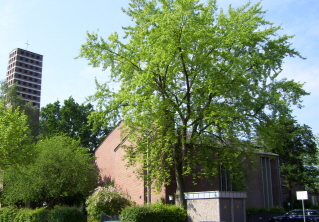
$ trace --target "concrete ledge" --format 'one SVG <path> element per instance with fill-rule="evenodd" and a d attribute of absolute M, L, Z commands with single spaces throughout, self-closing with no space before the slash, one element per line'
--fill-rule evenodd
<path fill-rule="evenodd" d="M 225 198 L 237 198 L 246 199 L 247 197 L 247 196 L 246 192 L 241 192 L 223 191 L 206 191 L 202 192 L 188 192 L 184 193 L 185 197 L 185 199 L 189 200 L 192 199 L 213 199 L 220 198 L 218 199 Z"/>

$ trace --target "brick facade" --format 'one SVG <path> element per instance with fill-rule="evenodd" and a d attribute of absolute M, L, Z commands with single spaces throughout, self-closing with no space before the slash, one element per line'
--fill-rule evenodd
<path fill-rule="evenodd" d="M 119 189 L 130 197 L 134 201 L 138 204 L 142 204 L 147 202 L 147 188 L 145 185 L 143 180 L 137 178 L 135 172 L 136 168 L 130 167 L 129 169 L 125 166 L 127 162 L 123 158 L 125 150 L 120 147 L 121 144 L 125 145 L 129 145 L 129 141 L 127 140 L 123 142 L 121 138 L 121 131 L 119 128 L 115 128 L 107 138 L 103 142 L 98 148 L 95 153 L 97 166 L 100 170 L 101 183 L 108 183 L 112 182 Z M 163 186 L 162 192 L 158 194 L 151 192 L 150 198 L 152 203 L 158 200 L 167 198 L 165 195 L 167 190 Z"/>
<path fill-rule="evenodd" d="M 100 170 L 101 181 L 105 183 L 113 182 L 117 188 L 121 189 L 125 193 L 134 201 L 138 204 L 142 204 L 147 202 L 147 189 L 144 183 L 141 179 L 137 179 L 135 173 L 136 167 L 125 168 L 126 162 L 123 158 L 125 150 L 120 145 L 130 145 L 129 139 L 123 139 L 121 136 L 121 130 L 119 126 L 113 130 L 98 148 L 95 153 L 97 166 Z M 247 191 L 246 207 L 257 207 L 278 206 L 282 204 L 280 177 L 279 172 L 279 161 L 278 155 L 268 153 L 260 152 L 257 158 L 259 163 L 256 169 L 248 169 L 251 173 L 249 180 L 244 183 L 247 185 Z M 186 185 L 186 192 L 195 192 L 220 190 L 220 177 L 219 175 L 214 179 L 213 183 L 204 178 L 197 180 L 196 186 L 192 182 L 192 178 L 187 178 Z M 173 201 L 169 201 L 168 195 L 174 195 L 176 187 L 174 183 L 169 186 L 163 186 L 161 193 L 157 194 L 151 191 L 151 202 L 162 199 L 167 203 L 173 203 Z"/>

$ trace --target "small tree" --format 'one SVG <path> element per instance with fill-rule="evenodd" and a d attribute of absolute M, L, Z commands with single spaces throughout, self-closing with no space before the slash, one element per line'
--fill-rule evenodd
<path fill-rule="evenodd" d="M 34 162 L 27 165 L 21 165 L 17 167 L 8 169 L 5 174 L 4 179 L 5 183 L 5 187 L 3 195 L 6 203 L 15 203 L 19 201 L 26 202 L 30 202 L 34 201 L 42 203 L 46 203 L 48 207 L 52 207 L 57 204 L 70 205 L 83 203 L 85 199 L 93 190 L 98 179 L 98 172 L 91 156 L 80 146 L 78 142 L 70 138 L 62 136 L 57 136 L 39 142 L 35 148 L 37 152 Z"/>
<path fill-rule="evenodd" d="M 102 212 L 108 215 L 119 215 L 124 208 L 131 205 L 133 203 L 132 202 L 119 192 L 112 186 L 103 187 L 99 186 L 95 190 L 93 194 L 87 199 L 86 203 L 87 207 L 86 209 L 90 216 L 97 220 L 100 219 L 100 216 Z"/>

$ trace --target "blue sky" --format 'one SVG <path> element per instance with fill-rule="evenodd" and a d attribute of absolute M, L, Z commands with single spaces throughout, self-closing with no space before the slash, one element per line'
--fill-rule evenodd
<path fill-rule="evenodd" d="M 121 11 L 121 7 L 127 8 L 129 0 L 50 0 L 0 0 L 0 79 L 5 79 L 8 55 L 13 49 L 18 48 L 26 49 L 26 42 L 30 43 L 28 50 L 44 55 L 41 107 L 59 100 L 61 102 L 71 96 L 79 103 L 84 102 L 86 97 L 93 94 L 95 90 L 94 77 L 102 82 L 107 80 L 109 73 L 98 68 L 93 68 L 87 65 L 87 61 L 83 59 L 73 59 L 78 55 L 81 44 L 85 43 L 86 32 L 97 32 L 105 38 L 113 32 L 123 33 L 121 27 L 130 24 L 130 19 Z M 317 86 L 319 82 L 319 0 L 264 0 L 260 3 L 267 12 L 265 16 L 268 20 L 282 26 L 282 33 L 296 36 L 292 39 L 293 47 L 308 59 L 285 59 L 284 70 L 278 78 L 288 78 L 305 84 L 304 88 L 312 94 L 303 98 L 304 109 L 299 110 L 295 109 L 294 114 L 299 123 L 309 125 L 315 134 L 319 134 L 319 91 Z M 219 8 L 227 9 L 228 5 L 239 6 L 249 2 L 246 0 L 218 0 Z M 252 3 L 257 3 L 257 0 L 251 0 Z"/>

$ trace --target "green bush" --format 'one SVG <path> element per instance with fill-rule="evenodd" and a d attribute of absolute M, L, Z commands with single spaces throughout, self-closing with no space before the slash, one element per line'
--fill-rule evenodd
<path fill-rule="evenodd" d="M 125 208 L 122 212 L 120 216 L 121 220 L 135 222 L 181 222 L 185 221 L 186 217 L 186 210 L 174 205 L 153 204 L 155 205 L 134 206 Z"/>
<path fill-rule="evenodd" d="M 78 209 L 74 207 L 59 207 L 55 209 L 49 211 L 48 218 L 48 222 L 79 222 L 83 221 L 83 213 Z"/>
<path fill-rule="evenodd" d="M 0 222 L 3 222 L 14 221 L 14 219 L 16 216 L 18 212 L 18 209 L 15 207 L 4 207 L 6 208 L 1 208 L 0 211 Z"/>
<path fill-rule="evenodd" d="M 246 214 L 253 214 L 270 213 L 285 213 L 285 209 L 283 207 L 277 206 L 273 206 L 275 207 L 263 208 L 257 208 L 253 207 L 249 208 L 246 208 Z"/>
<path fill-rule="evenodd" d="M 24 208 L 20 209 L 12 207 L 6 207 L 0 209 L 0 222 L 83 222 L 83 213 L 76 208 L 70 207 L 60 207 L 52 210 L 48 210 L 44 208 L 34 209 Z"/>
<path fill-rule="evenodd" d="M 35 209 L 35 210 L 27 208 L 24 208 L 19 210 L 14 220 L 14 222 L 42 222 L 47 220 L 48 210 L 47 210 L 43 208 Z"/>
<path fill-rule="evenodd" d="M 97 187 L 92 195 L 87 198 L 86 205 L 87 205 L 86 209 L 89 215 L 94 218 L 94 219 L 99 220 L 102 212 L 110 216 L 112 216 L 119 215 L 124 208 L 131 205 L 133 203 L 132 202 L 119 192 L 113 187 L 112 186 L 109 186 L 105 187 Z"/>

